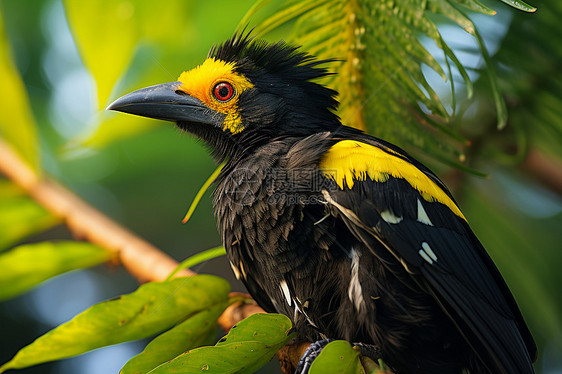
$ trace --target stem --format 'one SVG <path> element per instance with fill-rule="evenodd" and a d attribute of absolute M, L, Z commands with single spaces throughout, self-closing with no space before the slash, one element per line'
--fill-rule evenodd
<path fill-rule="evenodd" d="M 218 176 L 225 165 L 227 163 L 223 161 L 211 175 L 203 185 L 198 192 L 195 197 L 188 211 L 182 221 L 184 224 L 188 222 L 199 203 L 205 193 L 209 188 L 213 182 Z"/>

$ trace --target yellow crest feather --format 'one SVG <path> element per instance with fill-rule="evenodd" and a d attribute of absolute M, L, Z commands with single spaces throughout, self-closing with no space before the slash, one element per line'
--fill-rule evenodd
<path fill-rule="evenodd" d="M 235 72 L 233 63 L 229 63 L 213 58 L 209 58 L 200 65 L 188 71 L 183 72 L 178 79 L 181 83 L 178 89 L 200 100 L 210 108 L 226 115 L 223 130 L 235 134 L 242 131 L 243 129 L 238 109 L 238 95 L 244 91 L 253 87 L 253 84 L 242 75 Z M 221 82 L 229 82 L 234 88 L 236 93 L 234 98 L 226 102 L 221 102 L 215 99 L 212 92 L 215 85 Z"/>

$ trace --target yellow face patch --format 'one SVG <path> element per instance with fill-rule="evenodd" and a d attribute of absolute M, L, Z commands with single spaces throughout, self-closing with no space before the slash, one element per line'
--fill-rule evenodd
<path fill-rule="evenodd" d="M 464 220 L 466 220 L 459 208 L 445 192 L 423 172 L 410 163 L 381 149 L 371 145 L 351 140 L 343 140 L 331 147 L 321 161 L 320 166 L 325 176 L 335 181 L 342 190 L 346 184 L 351 189 L 356 181 L 364 181 L 368 177 L 375 182 L 385 182 L 390 177 L 405 179 L 413 188 L 419 192 L 423 199 L 429 202 L 438 202 L 445 205 L 455 214 Z"/>
<path fill-rule="evenodd" d="M 233 134 L 240 133 L 243 129 L 242 123 L 238 109 L 238 96 L 244 91 L 253 87 L 253 84 L 247 80 L 244 76 L 234 72 L 234 64 L 211 58 L 209 58 L 200 65 L 193 69 L 182 73 L 178 79 L 181 83 L 178 89 L 193 97 L 197 98 L 210 108 L 226 115 L 223 125 L 223 131 L 229 131 Z M 218 89 L 217 84 L 226 83 L 231 86 L 234 90 L 232 97 L 224 101 L 218 100 L 215 94 Z"/>

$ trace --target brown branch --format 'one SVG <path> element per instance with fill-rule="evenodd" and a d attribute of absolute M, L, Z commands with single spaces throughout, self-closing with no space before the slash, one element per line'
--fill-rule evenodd
<path fill-rule="evenodd" d="M 108 250 L 118 252 L 120 262 L 128 272 L 141 282 L 163 280 L 179 265 L 176 261 L 146 241 L 140 238 L 119 224 L 98 211 L 75 194 L 48 177 L 37 175 L 13 150 L 6 142 L 0 139 L 0 172 L 10 179 L 24 190 L 35 200 L 53 214 L 62 219 L 77 238 L 81 240 L 87 240 Z M 177 276 L 195 275 L 191 270 L 187 269 L 178 273 Z"/>
<path fill-rule="evenodd" d="M 276 356 L 280 363 L 282 371 L 286 374 L 294 373 L 297 366 L 301 358 L 305 353 L 307 349 L 311 343 L 307 342 L 296 342 L 294 343 L 289 343 L 283 347 L 277 352 Z"/>
<path fill-rule="evenodd" d="M 537 180 L 542 184 L 559 195 L 562 195 L 562 163 L 558 160 L 548 157 L 536 149 L 530 149 L 525 159 L 521 165 L 521 168 L 528 174 Z"/>
<path fill-rule="evenodd" d="M 256 304 L 249 294 L 235 292 L 231 292 L 229 296 L 232 298 L 243 298 L 243 301 L 238 301 L 229 306 L 219 318 L 218 322 L 222 329 L 227 332 L 236 324 L 251 315 L 257 313 L 266 313 L 263 309 Z"/>

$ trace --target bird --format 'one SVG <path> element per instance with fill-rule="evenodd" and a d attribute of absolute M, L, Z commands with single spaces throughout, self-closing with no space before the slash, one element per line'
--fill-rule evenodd
<path fill-rule="evenodd" d="M 366 348 L 398 374 L 475 373 L 532 373 L 538 348 L 505 281 L 471 228 L 449 190 L 432 171 L 397 146 L 345 124 L 337 115 L 338 93 L 317 81 L 333 73 L 326 66 L 337 60 L 320 60 L 298 47 L 282 41 L 270 43 L 243 31 L 212 47 L 203 63 L 182 73 L 176 81 L 144 88 L 119 97 L 107 109 L 172 122 L 204 143 L 217 163 L 226 163 L 214 183 L 213 209 L 230 265 L 257 303 L 266 311 L 288 315 L 301 342 L 323 342 L 340 338 Z"/>

